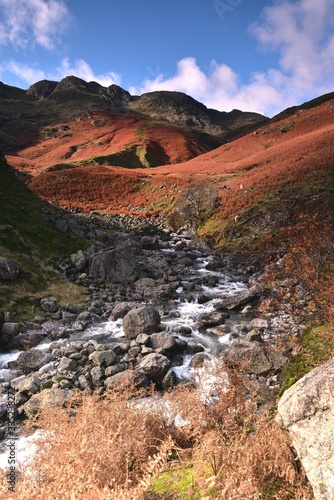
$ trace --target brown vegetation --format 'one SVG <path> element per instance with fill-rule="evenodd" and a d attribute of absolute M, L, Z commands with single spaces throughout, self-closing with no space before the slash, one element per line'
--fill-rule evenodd
<path fill-rule="evenodd" d="M 199 390 L 184 386 L 162 397 L 152 392 L 148 395 L 150 399 L 140 400 L 145 395 L 126 388 L 120 392 L 110 392 L 107 397 L 85 396 L 73 401 L 71 407 L 46 412 L 40 415 L 37 424 L 46 431 L 39 443 L 39 450 L 29 468 L 19 479 L 14 496 L 7 493 L 5 479 L 2 484 L 2 493 L 20 500 L 53 498 L 58 499 L 146 499 L 177 498 L 241 500 L 269 499 L 286 500 L 291 499 L 312 500 L 312 494 L 291 448 L 286 434 L 276 426 L 268 414 L 259 414 L 255 405 L 246 396 L 242 377 L 235 368 L 220 365 L 213 387 L 205 395 Z M 183 479 L 171 489 L 171 478 L 175 476 L 175 470 Z M 184 485 L 184 476 L 190 469 L 191 477 Z M 165 411 L 160 410 L 165 400 Z"/>

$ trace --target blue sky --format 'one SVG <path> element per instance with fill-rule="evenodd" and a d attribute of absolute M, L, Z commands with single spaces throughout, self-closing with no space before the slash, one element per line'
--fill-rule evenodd
<path fill-rule="evenodd" d="M 228 111 L 234 108 L 259 112 L 271 116 L 285 108 L 334 90 L 334 0 L 74 0 L 0 0 L 0 80 L 7 84 L 26 89 L 32 84 L 42 79 L 59 80 L 68 75 L 75 75 L 87 81 L 96 81 L 105 86 L 115 83 L 135 94 L 161 89 L 183 91 L 212 108 Z"/>

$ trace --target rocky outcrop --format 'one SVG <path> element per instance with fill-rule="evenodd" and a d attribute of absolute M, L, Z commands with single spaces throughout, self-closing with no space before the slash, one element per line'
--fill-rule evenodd
<path fill-rule="evenodd" d="M 129 283 L 134 282 L 137 276 L 136 265 L 136 260 L 134 251 L 130 241 L 126 241 L 115 248 L 106 249 L 93 255 L 89 262 L 89 273 L 93 278 L 102 279 L 108 282 L 117 283 Z"/>
<path fill-rule="evenodd" d="M 303 465 L 308 478 L 313 487 L 314 495 L 317 500 L 334 500 L 334 358 L 325 364 L 316 368 L 297 382 L 284 393 L 278 404 L 278 414 L 276 419 L 280 426 L 287 428 L 292 439 L 293 444 Z"/>

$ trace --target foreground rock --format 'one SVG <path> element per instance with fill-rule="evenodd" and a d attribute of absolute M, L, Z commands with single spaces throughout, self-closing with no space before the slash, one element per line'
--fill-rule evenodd
<path fill-rule="evenodd" d="M 334 359 L 327 363 L 314 369 L 300 380 L 284 393 L 278 404 L 278 415 L 276 419 L 279 425 L 288 429 L 294 446 L 303 465 L 308 478 L 313 488 L 316 500 L 334 500 Z"/>

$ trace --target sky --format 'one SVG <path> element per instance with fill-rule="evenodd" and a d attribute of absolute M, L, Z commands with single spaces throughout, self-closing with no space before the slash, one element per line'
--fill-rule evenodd
<path fill-rule="evenodd" d="M 0 0 L 0 82 L 24 89 L 43 79 L 58 81 L 71 74 L 87 81 L 95 81 L 104 86 L 116 84 L 136 95 L 157 90 L 168 90 L 185 92 L 210 108 L 226 111 L 234 109 L 258 112 L 270 117 L 290 106 L 297 105 L 328 92 L 334 91 L 334 0 L 55 0 Z"/>

